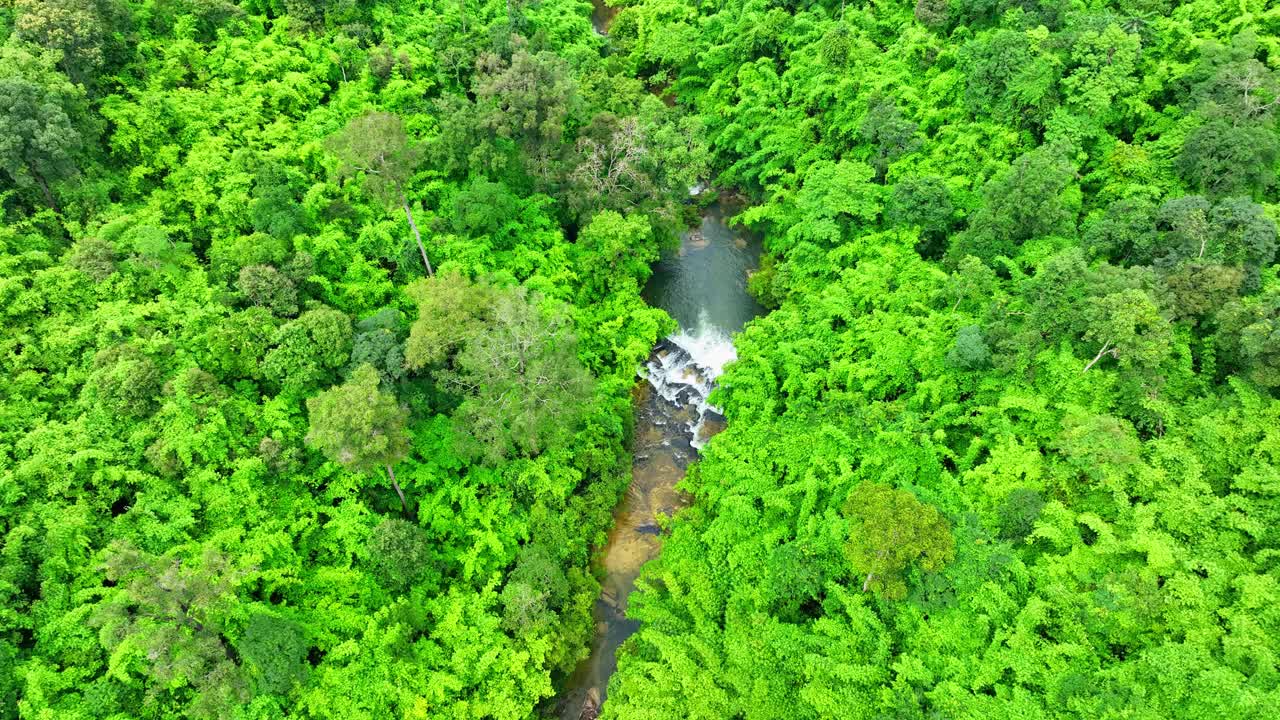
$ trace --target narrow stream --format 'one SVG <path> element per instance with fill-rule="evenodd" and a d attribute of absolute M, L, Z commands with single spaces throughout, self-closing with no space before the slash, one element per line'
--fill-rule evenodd
<path fill-rule="evenodd" d="M 609 27 L 617 13 L 621 10 L 621 6 L 612 7 L 608 5 L 602 0 L 592 0 L 592 10 L 591 21 L 594 29 L 599 35 L 604 36 L 608 34 Z"/>
<path fill-rule="evenodd" d="M 724 221 L 727 209 L 718 202 L 706 210 L 700 228 L 684 233 L 678 253 L 658 262 L 643 295 L 651 305 L 664 309 L 679 323 L 679 331 L 659 342 L 644 368 L 637 402 L 631 485 L 615 511 L 615 523 L 600 557 L 604 574 L 601 594 L 594 609 L 596 632 L 590 653 L 564 685 L 557 710 L 561 720 L 592 720 L 605 700 L 609 678 L 617 668 L 616 650 L 638 627 L 638 623 L 625 617 L 627 601 L 643 564 L 657 556 L 662 536 L 657 517 L 669 516 L 688 504 L 688 498 L 675 487 L 705 441 L 723 427 L 723 418 L 706 400 L 725 364 L 736 357 L 731 336 L 763 310 L 746 291 L 747 274 L 759 265 L 760 247 L 758 239 L 728 227 Z"/>

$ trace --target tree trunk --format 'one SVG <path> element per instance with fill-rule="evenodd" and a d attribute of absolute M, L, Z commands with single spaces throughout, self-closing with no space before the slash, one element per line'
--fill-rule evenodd
<path fill-rule="evenodd" d="M 1087 373 L 1104 355 L 1109 353 L 1115 356 L 1116 352 L 1114 348 L 1109 349 L 1110 347 L 1110 341 L 1106 341 L 1100 350 L 1093 360 L 1088 363 L 1083 370 L 1082 373 Z"/>
<path fill-rule="evenodd" d="M 31 174 L 38 184 L 42 191 L 46 202 L 50 208 L 56 212 L 61 212 L 44 177 L 32 169 Z"/>
<path fill-rule="evenodd" d="M 413 217 L 408 201 L 402 193 L 402 206 L 407 218 L 409 224 L 415 237 L 416 242 L 421 254 L 428 276 L 434 277 L 433 270 L 421 239 L 420 233 Z"/>
<path fill-rule="evenodd" d="M 390 480 L 402 504 L 402 508 L 404 512 L 408 512 L 406 499 L 404 494 L 396 479 L 391 465 L 387 464 L 386 467 Z"/>
<path fill-rule="evenodd" d="M 874 573 L 868 573 L 867 577 L 862 587 L 862 592 L 868 592 L 870 584 L 874 578 Z"/>

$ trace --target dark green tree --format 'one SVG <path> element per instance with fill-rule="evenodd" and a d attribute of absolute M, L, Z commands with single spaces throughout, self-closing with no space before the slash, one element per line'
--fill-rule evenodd
<path fill-rule="evenodd" d="M 400 312 L 394 308 L 386 308 L 358 322 L 355 327 L 355 333 L 349 368 L 353 370 L 367 364 L 377 369 L 383 382 L 388 387 L 392 387 L 405 376 L 406 368 L 403 346 L 399 337 L 400 319 Z"/>
<path fill-rule="evenodd" d="M 1236 195 L 1253 195 L 1274 183 L 1274 165 L 1280 153 L 1280 144 L 1272 129 L 1257 123 L 1236 124 L 1222 118 L 1215 118 L 1206 122 L 1188 135 L 1178 159 L 1177 168 L 1188 185 L 1212 197 Z"/>
<path fill-rule="evenodd" d="M 236 649 L 240 656 L 244 674 L 253 687 L 256 694 L 286 695 L 296 686 L 303 684 L 307 677 L 306 655 L 308 648 L 301 626 L 291 620 L 262 612 L 255 612 L 250 617 L 240 638 L 236 643 Z"/>
<path fill-rule="evenodd" d="M 901 180 L 894 184 L 891 196 L 886 211 L 886 218 L 890 223 L 919 227 L 923 240 L 933 243 L 943 240 L 955 223 L 955 209 L 951 199 L 950 192 L 941 178 L 934 176 L 913 176 Z"/>
<path fill-rule="evenodd" d="M 867 112 L 859 128 L 859 138 L 864 146 L 872 152 L 868 162 L 876 169 L 877 181 L 883 182 L 889 165 L 903 156 L 916 150 L 921 144 L 916 135 L 918 125 L 904 117 L 900 109 L 889 99 L 877 96 L 870 101 Z"/>
<path fill-rule="evenodd" d="M 969 228 L 957 237 L 951 252 L 959 258 L 968 253 L 988 262 L 998 256 L 1015 257 L 1019 246 L 1031 239 L 1047 236 L 1073 237 L 1080 201 L 1076 170 L 1066 147 L 1046 145 L 1022 155 L 1009 167 L 998 173 L 983 189 L 984 205 L 973 215 Z"/>
<path fill-rule="evenodd" d="M 1045 504 L 1045 500 L 1039 491 L 1028 488 L 1017 488 L 1007 494 L 997 510 L 998 532 L 1000 538 L 1012 541 L 1018 541 L 1024 539 L 1032 532 Z"/>
<path fill-rule="evenodd" d="M 13 183 L 21 187 L 33 184 L 39 188 L 47 205 L 56 210 L 58 206 L 51 187 L 52 183 L 70 177 L 77 172 L 75 157 L 82 144 L 82 135 L 68 112 L 73 91 L 70 87 L 43 84 L 38 80 L 10 74 L 0 69 L 0 167 Z M 0 59 L 11 60 L 11 53 L 5 52 Z"/>
<path fill-rule="evenodd" d="M 1059 104 L 1059 85 L 1061 70 L 1052 56 L 1035 46 L 1029 34 L 1014 29 L 1001 29 L 991 33 L 981 34 L 964 45 L 960 54 L 961 66 L 966 75 L 965 96 L 969 111 L 978 117 L 999 117 L 1009 119 L 1013 124 L 1024 127 L 1035 127 L 1045 121 Z"/>
<path fill-rule="evenodd" d="M 276 163 L 270 163 L 258 170 L 253 189 L 253 200 L 250 210 L 254 229 L 286 241 L 310 229 L 312 223 L 300 201 L 299 193 L 296 187 L 296 175 L 291 169 Z"/>
<path fill-rule="evenodd" d="M 524 153 L 531 175 L 545 182 L 552 178 L 567 120 L 578 109 L 579 101 L 576 84 L 565 62 L 550 52 L 532 52 L 524 48 L 517 48 L 508 62 L 498 55 L 484 55 L 477 62 L 477 71 L 472 90 L 477 99 L 479 118 L 481 125 L 499 138 L 517 143 Z"/>
<path fill-rule="evenodd" d="M 959 329 L 954 343 L 946 357 L 946 363 L 952 367 L 964 370 L 974 370 L 987 366 L 991 359 L 991 354 L 980 327 L 975 325 L 968 325 Z"/>
<path fill-rule="evenodd" d="M 129 21 L 125 6 L 115 0 L 14 0 L 15 19 L 14 27 L 19 37 L 48 49 L 58 51 L 62 56 L 60 64 L 69 77 L 81 84 L 93 79 L 93 73 L 103 65 L 110 47 L 112 34 L 124 30 Z"/>
<path fill-rule="evenodd" d="M 1217 331 L 1215 337 L 1226 367 L 1243 375 L 1259 385 L 1270 388 L 1280 387 L 1280 291 L 1272 286 L 1256 297 L 1234 300 L 1223 307 L 1216 315 Z"/>
<path fill-rule="evenodd" d="M 1095 255 L 1123 265 L 1151 263 L 1161 250 L 1159 234 L 1157 230 L 1157 207 L 1146 195 L 1118 200 L 1110 204 L 1102 213 L 1092 216 L 1085 225 L 1082 237 L 1082 245 Z"/>

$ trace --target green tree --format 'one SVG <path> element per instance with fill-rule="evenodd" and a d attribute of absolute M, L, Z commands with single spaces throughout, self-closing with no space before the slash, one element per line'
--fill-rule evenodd
<path fill-rule="evenodd" d="M 154 359 L 135 343 L 127 343 L 98 352 L 94 359 L 94 372 L 91 379 L 93 395 L 101 407 L 112 414 L 127 418 L 135 418 L 147 415 L 157 406 L 164 377 L 161 369 Z"/>
<path fill-rule="evenodd" d="M 591 378 L 577 357 L 577 344 L 568 315 L 537 294 L 518 288 L 500 291 L 494 302 L 491 322 L 467 338 L 455 359 L 453 370 L 443 375 L 448 385 L 465 396 L 455 415 L 464 427 L 464 444 L 493 463 L 517 451 L 534 455 L 574 430 L 592 394 Z"/>
<path fill-rule="evenodd" d="M 379 390 L 380 379 L 377 370 L 369 365 L 363 365 L 355 371 L 347 382 L 306 400 L 311 426 L 306 438 L 307 443 L 323 452 L 329 459 L 354 472 L 365 472 L 378 467 L 385 468 L 392 485 L 398 495 L 404 511 L 408 511 L 406 498 L 395 476 L 393 466 L 409 453 L 409 439 L 406 429 L 408 411 L 400 406 L 393 395 Z"/>
<path fill-rule="evenodd" d="M 544 547 L 535 544 L 522 548 L 515 567 L 509 575 L 501 596 L 504 610 L 504 628 L 521 635 L 543 631 L 550 624 L 569 597 L 569 583 L 562 570 Z"/>
<path fill-rule="evenodd" d="M 261 307 L 250 307 L 219 320 L 206 331 L 202 347 L 206 354 L 205 367 L 220 373 L 224 379 L 245 378 L 260 379 L 262 375 L 262 363 L 272 348 L 278 333 L 277 321 L 268 309 Z"/>
<path fill-rule="evenodd" d="M 815 162 L 806 172 L 803 185 L 795 195 L 796 222 L 788 228 L 788 238 L 795 242 L 805 240 L 832 247 L 840 244 L 850 233 L 869 228 L 878 218 L 882 209 L 883 188 L 873 183 L 876 171 L 866 164 L 850 160 L 843 160 L 837 163 L 826 161 Z"/>
<path fill-rule="evenodd" d="M 297 292 L 293 283 L 275 268 L 269 265 L 251 265 L 241 269 L 236 286 L 243 298 L 250 304 L 268 308 L 277 315 L 284 317 L 295 315 L 298 311 Z"/>
<path fill-rule="evenodd" d="M 862 587 L 863 593 L 872 590 L 888 599 L 899 599 L 906 595 L 905 572 L 915 564 L 925 571 L 938 571 L 955 557 L 954 543 L 949 524 L 936 508 L 920 502 L 908 491 L 864 481 L 850 495 L 843 508 L 843 513 L 850 521 L 849 537 L 845 547 L 846 554 L 855 571 L 866 575 Z"/>
<path fill-rule="evenodd" d="M 78 91 L 55 73 L 39 70 L 41 60 L 18 48 L 0 47 L 0 167 L 18 187 L 38 185 L 48 207 L 58 210 L 58 206 L 50 184 L 69 177 L 77 172 L 75 157 L 83 143 L 81 132 L 72 118 Z"/>
<path fill-rule="evenodd" d="M 120 231 L 119 236 L 125 245 L 134 251 L 130 261 L 137 267 L 158 273 L 170 279 L 180 276 L 184 271 L 195 264 L 191 243 L 182 241 L 175 233 L 176 228 L 144 222 L 136 223 L 129 222 L 126 229 Z"/>
<path fill-rule="evenodd" d="M 405 361 L 408 368 L 418 370 L 445 362 L 467 339 L 481 330 L 492 315 L 494 290 L 486 284 L 473 282 L 457 273 L 447 273 L 415 282 L 406 292 L 417 303 L 418 316 L 411 326 L 405 349 Z"/>
<path fill-rule="evenodd" d="M 652 237 L 651 227 L 642 217 L 632 216 L 625 217 L 613 211 L 604 211 L 595 215 L 581 232 L 574 246 L 575 260 L 585 293 L 582 297 L 588 300 L 601 299 L 621 288 L 628 287 L 636 289 L 642 286 L 651 273 L 650 264 L 658 259 L 658 248 Z"/>
<path fill-rule="evenodd" d="M 950 310 L 955 311 L 968 301 L 974 301 L 974 306 L 981 308 L 986 306 L 999 285 L 996 273 L 975 256 L 965 256 L 958 264 L 948 281 L 942 293 L 945 300 L 954 299 Z"/>
<path fill-rule="evenodd" d="M 1128 289 L 1091 300 L 1088 311 L 1089 325 L 1085 335 L 1086 340 L 1100 345 L 1098 352 L 1083 368 L 1085 373 L 1106 355 L 1118 360 L 1122 368 L 1154 369 L 1168 356 L 1171 340 L 1171 327 L 1149 295 L 1139 289 Z"/>
<path fill-rule="evenodd" d="M 410 143 L 400 117 L 392 113 L 370 112 L 350 120 L 344 129 L 329 140 L 329 147 L 341 160 L 339 172 L 342 176 L 363 175 L 364 189 L 375 199 L 388 205 L 397 203 L 402 207 L 429 276 L 434 274 L 417 225 L 405 192 L 405 186 L 421 161 L 421 151 Z"/>
<path fill-rule="evenodd" d="M 323 383 L 348 362 L 352 349 L 353 331 L 350 319 L 346 314 L 328 307 L 321 307 L 306 312 L 281 326 L 276 334 L 274 346 L 263 358 L 262 369 L 265 376 L 274 382 L 285 392 L 297 395 Z"/>
<path fill-rule="evenodd" d="M 486 236 L 497 247 L 508 248 L 517 243 L 522 232 L 526 229 L 519 221 L 525 204 L 505 185 L 482 179 L 470 183 L 454 197 L 453 227 L 456 232 L 475 238 Z"/>
<path fill-rule="evenodd" d="M 368 545 L 368 563 L 373 575 L 388 589 L 401 593 L 407 590 L 432 569 L 433 555 L 430 544 L 430 536 L 417 524 L 398 518 L 386 518 L 373 528 Z"/>
<path fill-rule="evenodd" d="M 193 696 L 187 702 L 187 712 L 194 717 L 224 717 L 236 705 L 249 699 L 249 691 L 227 641 L 231 614 L 237 602 L 235 590 L 245 575 L 224 555 L 208 548 L 192 561 L 176 555 L 152 555 L 120 540 L 108 548 L 105 565 L 106 577 L 114 584 L 92 614 L 92 624 L 99 628 L 99 638 L 111 654 L 112 673 L 127 674 L 138 670 L 153 680 L 148 685 L 148 698 L 154 702 L 164 693 L 190 688 Z"/>
<path fill-rule="evenodd" d="M 90 237 L 79 240 L 68 253 L 65 259 L 68 264 L 87 275 L 97 282 L 102 282 L 116 272 L 118 258 L 116 250 L 113 244 L 100 238 Z"/>

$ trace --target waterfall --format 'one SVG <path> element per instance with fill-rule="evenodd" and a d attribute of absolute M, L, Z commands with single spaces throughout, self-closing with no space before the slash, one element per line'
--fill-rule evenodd
<path fill-rule="evenodd" d="M 700 450 L 707 438 L 704 433 L 708 419 L 720 419 L 721 410 L 709 403 L 708 399 L 725 365 L 736 358 L 736 352 L 729 333 L 711 323 L 707 313 L 703 310 L 693 331 L 682 329 L 659 342 L 641 374 L 646 378 L 658 395 L 673 406 L 690 410 L 686 424 L 691 446 Z"/>

